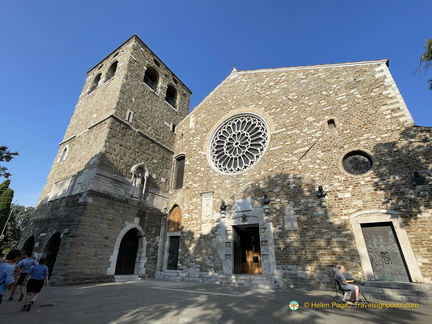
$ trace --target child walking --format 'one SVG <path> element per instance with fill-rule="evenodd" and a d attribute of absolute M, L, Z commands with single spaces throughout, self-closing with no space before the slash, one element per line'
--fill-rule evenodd
<path fill-rule="evenodd" d="M 21 311 L 25 311 L 29 312 L 34 302 L 38 296 L 43 287 L 48 285 L 48 268 L 45 264 L 47 258 L 43 257 L 39 259 L 39 264 L 33 266 L 30 271 L 27 277 L 27 286 L 26 284 L 27 293 L 24 299 L 24 305 Z"/>

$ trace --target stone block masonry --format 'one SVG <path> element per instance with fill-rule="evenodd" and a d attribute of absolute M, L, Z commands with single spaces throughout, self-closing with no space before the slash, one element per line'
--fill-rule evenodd
<path fill-rule="evenodd" d="M 419 260 L 431 260 L 430 254 L 425 258 L 416 252 L 422 245 L 414 237 L 421 237 L 417 219 L 430 210 L 430 200 L 413 196 L 412 172 L 418 170 L 430 177 L 430 152 L 426 147 L 430 142 L 430 128 L 421 130 L 416 127 L 388 70 L 387 61 L 364 62 L 248 71 L 233 71 L 177 128 L 182 137 L 176 139 L 175 154 L 184 154 L 187 161 L 183 189 L 171 192 L 169 202 L 178 204 L 183 211 L 180 273 L 193 277 L 193 273 L 205 269 L 217 269 L 217 263 L 209 256 L 197 270 L 195 261 L 202 250 L 211 251 L 210 247 L 218 246 L 220 229 L 227 223 L 216 210 L 223 199 L 228 206 L 233 206 L 236 199 L 251 199 L 260 206 L 266 193 L 270 199 L 270 211 L 257 225 L 272 224 L 273 246 L 265 246 L 266 241 L 260 240 L 261 256 L 264 260 L 263 248 L 275 252 L 273 275 L 280 277 L 289 285 L 296 283 L 322 285 L 332 285 L 335 265 L 345 263 L 355 278 L 365 280 L 371 267 L 368 251 L 357 245 L 353 229 L 353 217 L 365 219 L 364 225 L 375 226 L 382 222 L 391 227 L 401 226 L 392 219 L 400 218 L 405 225 L 403 236 L 412 237 L 402 255 L 408 261 L 407 270 L 414 279 L 421 273 L 421 281 L 428 281 L 430 268 Z M 244 172 L 228 174 L 221 172 L 213 167 L 208 153 L 213 135 L 223 122 L 237 116 L 253 114 L 265 119 L 271 138 L 264 154 L 258 162 Z M 206 233 L 200 232 L 200 194 L 212 192 L 214 212 L 217 217 L 211 229 L 206 229 Z M 369 171 L 353 174 L 346 170 L 344 159 L 357 151 L 368 157 L 372 166 Z M 226 230 L 255 225 L 251 216 L 243 224 L 227 226 Z M 232 238 L 233 253 L 249 243 L 242 241 L 240 245 Z M 319 185 L 324 187 L 326 194 L 324 200 L 316 198 Z M 214 255 L 226 255 L 226 247 L 221 247 Z M 413 143 L 421 135 L 424 139 L 423 144 Z M 365 217 L 374 214 L 372 218 Z"/>
<path fill-rule="evenodd" d="M 160 238 L 160 226 L 166 211 L 174 151 L 175 127 L 188 113 L 190 91 L 137 36 L 133 36 L 88 72 L 88 76 L 65 135 L 61 143 L 34 215 L 32 225 L 26 229 L 20 244 L 38 255 L 50 255 L 50 272 L 53 284 L 66 284 L 102 281 L 112 281 L 115 274 L 132 274 L 144 277 L 155 277 Z"/>
<path fill-rule="evenodd" d="M 432 258 L 429 234 L 431 211 L 431 128 L 415 125 L 391 75 L 386 60 L 245 71 L 235 70 L 192 111 L 188 112 L 190 91 L 179 79 L 137 36 L 133 36 L 91 69 L 41 195 L 32 223 L 24 232 L 20 246 L 37 254 L 49 256 L 53 283 L 64 284 L 113 280 L 119 274 L 232 284 L 247 282 L 253 285 L 303 285 L 332 286 L 335 265 L 343 263 L 356 280 L 403 280 L 430 283 Z M 420 184 L 412 181 L 415 170 L 426 180 Z"/>

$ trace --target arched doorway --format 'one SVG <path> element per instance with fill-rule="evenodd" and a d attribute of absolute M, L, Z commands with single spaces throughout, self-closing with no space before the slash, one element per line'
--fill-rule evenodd
<path fill-rule="evenodd" d="M 402 218 L 398 212 L 389 210 L 364 210 L 350 215 L 350 220 L 361 264 L 366 280 L 402 281 L 425 282 L 422 274 L 408 236 L 406 232 Z M 397 268 L 397 272 L 394 272 L 393 266 Z M 380 261 L 381 266 L 377 266 Z"/>
<path fill-rule="evenodd" d="M 56 261 L 57 256 L 60 246 L 61 242 L 61 238 L 60 233 L 59 234 L 58 232 L 53 235 L 52 235 L 47 244 L 45 250 L 46 260 L 46 264 L 49 270 L 49 278 L 51 278 L 53 269 Z"/>
<path fill-rule="evenodd" d="M 21 250 L 25 252 L 32 253 L 35 245 L 35 239 L 33 235 L 26 240 Z"/>
<path fill-rule="evenodd" d="M 177 270 L 178 259 L 179 253 L 180 239 L 182 216 L 181 210 L 179 206 L 175 206 L 170 213 L 168 221 L 167 232 L 167 247 L 166 254 L 166 270 Z"/>
<path fill-rule="evenodd" d="M 135 266 L 137 255 L 139 240 L 139 234 L 138 230 L 134 228 L 128 231 L 123 237 L 120 244 L 116 265 L 115 275 L 134 274 L 135 270 Z"/>

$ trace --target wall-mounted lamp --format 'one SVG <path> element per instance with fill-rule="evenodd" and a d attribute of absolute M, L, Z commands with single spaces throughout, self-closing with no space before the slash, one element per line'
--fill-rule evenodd
<path fill-rule="evenodd" d="M 223 217 L 225 216 L 226 212 L 226 205 L 224 200 L 222 200 L 220 207 L 220 213 L 222 216 Z"/>
<path fill-rule="evenodd" d="M 327 193 L 326 190 L 324 190 L 323 186 L 318 186 L 318 190 L 317 190 L 316 194 L 319 200 L 322 207 L 326 207 L 327 205 L 326 201 L 326 197 Z"/>
<path fill-rule="evenodd" d="M 412 179 L 413 182 L 416 186 L 416 195 L 419 197 L 424 197 L 422 198 L 429 196 L 429 184 L 428 186 L 426 177 L 421 175 L 420 172 L 416 171 L 414 172 L 413 173 L 414 177 Z"/>
<path fill-rule="evenodd" d="M 324 189 L 323 186 L 318 186 L 318 189 L 317 194 L 316 192 L 318 198 L 325 198 L 327 193 Z"/>
<path fill-rule="evenodd" d="M 412 174 L 414 175 L 413 180 L 413 182 L 417 185 L 426 185 L 426 179 L 423 175 L 422 177 L 418 171 L 416 171 Z"/>
<path fill-rule="evenodd" d="M 268 194 L 264 194 L 263 200 L 263 204 L 262 206 L 265 214 L 269 214 L 270 212 L 270 200 L 267 195 Z"/>

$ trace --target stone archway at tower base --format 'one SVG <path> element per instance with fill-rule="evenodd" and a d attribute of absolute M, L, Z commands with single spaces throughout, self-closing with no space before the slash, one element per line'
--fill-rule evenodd
<path fill-rule="evenodd" d="M 107 270 L 107 275 L 116 275 L 116 268 L 119 257 L 119 254 L 121 243 L 125 235 L 131 230 L 136 230 L 138 235 L 138 243 L 135 264 L 133 274 L 139 276 L 144 276 L 146 272 L 145 265 L 147 261 L 146 252 L 146 242 L 144 230 L 142 228 L 138 223 L 140 219 L 135 218 L 134 222 L 127 225 L 122 229 L 117 237 L 114 247 L 113 253 L 111 255 L 109 259 L 110 262 L 110 266 Z"/>

